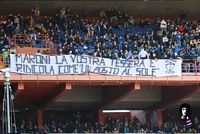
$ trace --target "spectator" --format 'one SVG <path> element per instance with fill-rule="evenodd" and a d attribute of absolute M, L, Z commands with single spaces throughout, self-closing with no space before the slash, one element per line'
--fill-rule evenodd
<path fill-rule="evenodd" d="M 186 128 L 178 119 L 170 120 L 173 118 L 171 114 L 169 117 L 166 117 L 166 122 L 163 122 L 163 123 L 160 128 L 156 127 L 152 129 L 146 124 L 142 124 L 138 118 L 137 117 L 133 117 L 133 118 L 129 120 L 126 118 L 119 120 L 121 119 L 110 117 L 108 116 L 104 123 L 96 122 L 92 121 L 90 117 L 93 115 L 85 114 L 79 112 L 77 113 L 66 114 L 58 115 L 55 114 L 51 115 L 46 117 L 48 117 L 45 124 L 43 129 L 39 130 L 37 126 L 34 122 L 30 121 L 27 121 L 23 120 L 17 124 L 17 133 L 181 133 L 196 133 L 200 132 L 200 125 L 196 122 L 194 122 L 194 127 L 190 128 Z M 195 121 L 199 118 L 195 117 Z"/>
<path fill-rule="evenodd" d="M 34 10 L 33 8 L 32 10 L 33 17 L 35 24 L 38 24 L 40 20 L 40 11 L 38 6 L 36 6 Z"/>
<path fill-rule="evenodd" d="M 180 18 L 181 20 L 185 20 L 187 17 L 185 10 L 183 10 L 180 15 Z"/>
<path fill-rule="evenodd" d="M 160 24 L 160 28 L 163 30 L 166 30 L 167 26 L 167 24 L 165 20 L 162 20 Z"/>
<path fill-rule="evenodd" d="M 8 17 L 6 22 L 0 25 L 0 50 L 5 49 L 6 46 L 12 49 L 10 40 L 14 34 L 27 34 L 32 37 L 29 39 L 17 39 L 17 44 L 22 47 L 33 45 L 33 47 L 40 48 L 45 48 L 51 46 L 55 51 L 53 52 L 60 54 L 75 54 L 79 55 L 84 54 L 106 58 L 126 58 L 129 51 L 133 53 L 133 58 L 137 58 L 140 49 L 142 53 L 148 52 L 149 58 L 157 59 L 170 58 L 188 58 L 189 55 L 192 58 L 196 58 L 200 53 L 198 42 L 200 27 L 198 22 L 191 22 L 188 20 L 182 21 L 179 19 L 175 20 L 160 20 L 159 18 L 154 22 L 150 22 L 148 18 L 144 19 L 141 19 L 140 23 L 136 23 L 133 18 L 126 13 L 115 9 L 102 10 L 100 13 L 100 18 L 92 20 L 86 19 L 84 14 L 77 15 L 72 13 L 70 8 L 61 8 L 60 12 L 54 16 L 45 16 L 43 20 L 40 22 L 40 12 L 39 7 L 32 10 L 33 21 L 32 24 L 29 16 L 22 17 L 20 14 L 16 15 L 10 14 Z M 42 34 L 46 34 L 50 40 L 44 42 L 43 40 L 38 37 Z M 148 58 L 147 53 L 144 57 Z M 144 47 L 145 51 L 140 48 Z"/>
<path fill-rule="evenodd" d="M 144 48 L 143 47 L 140 51 L 138 57 L 139 55 L 139 59 L 145 59 L 149 58 L 149 53 L 148 55 L 147 50 L 146 52 Z"/>
<path fill-rule="evenodd" d="M 60 18 L 61 20 L 64 19 L 65 15 L 66 15 L 66 11 L 64 7 L 60 10 Z"/>

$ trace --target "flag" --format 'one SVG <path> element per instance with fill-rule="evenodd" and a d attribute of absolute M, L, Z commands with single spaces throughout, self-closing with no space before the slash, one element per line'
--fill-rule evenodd
<path fill-rule="evenodd" d="M 133 55 L 131 51 L 129 51 L 129 52 L 124 63 L 125 65 L 126 63 L 132 56 Z"/>

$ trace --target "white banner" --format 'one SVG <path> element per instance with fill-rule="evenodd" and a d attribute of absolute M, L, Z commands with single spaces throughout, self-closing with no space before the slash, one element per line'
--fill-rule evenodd
<path fill-rule="evenodd" d="M 160 59 L 159 60 L 143 59 L 137 60 L 137 59 L 125 61 L 125 59 L 112 59 L 96 57 L 93 57 L 85 55 L 77 56 L 79 55 L 64 55 L 54 56 L 35 54 L 36 55 L 26 54 L 11 54 L 11 72 L 26 74 L 52 75 L 79 74 L 84 74 L 91 73 L 111 75 L 130 76 L 176 76 L 181 75 L 181 68 L 182 60 L 178 60 Z"/>

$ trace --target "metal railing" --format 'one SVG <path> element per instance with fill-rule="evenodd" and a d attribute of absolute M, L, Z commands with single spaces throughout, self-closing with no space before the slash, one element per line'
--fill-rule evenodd
<path fill-rule="evenodd" d="M 13 36 L 13 41 L 15 45 L 15 47 L 25 47 L 40 48 L 49 48 L 50 46 L 49 47 L 50 43 L 50 39 L 48 35 L 42 34 L 38 35 L 34 34 L 17 34 Z"/>
<path fill-rule="evenodd" d="M 191 60 L 193 61 L 189 60 L 191 61 L 185 60 L 184 60 L 182 64 L 182 74 L 185 75 L 200 75 L 200 62 L 195 61 L 197 60 Z"/>

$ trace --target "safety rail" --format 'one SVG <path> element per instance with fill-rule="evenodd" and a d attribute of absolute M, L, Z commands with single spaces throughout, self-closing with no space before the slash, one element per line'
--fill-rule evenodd
<path fill-rule="evenodd" d="M 23 52 L 32 53 L 30 54 L 36 53 L 39 49 L 40 51 L 41 52 L 49 53 L 53 54 L 57 54 L 57 49 L 53 43 L 51 38 L 48 35 L 44 34 L 15 34 L 12 39 L 12 43 L 15 45 L 13 45 L 16 49 L 17 53 L 25 53 Z"/>
<path fill-rule="evenodd" d="M 185 75 L 200 75 L 200 62 L 198 62 L 195 60 L 183 60 L 182 67 L 182 74 Z"/>
<path fill-rule="evenodd" d="M 15 34 L 13 37 L 13 41 L 15 45 L 15 47 L 25 47 L 40 48 L 49 48 L 50 46 L 50 41 L 51 41 L 48 35 L 42 34 L 38 35 L 34 34 Z"/>

